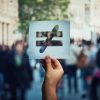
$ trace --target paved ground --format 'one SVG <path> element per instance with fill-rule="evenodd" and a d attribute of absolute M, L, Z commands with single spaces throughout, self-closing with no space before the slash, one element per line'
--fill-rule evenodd
<path fill-rule="evenodd" d="M 37 82 L 33 84 L 32 87 L 28 92 L 27 100 L 42 100 L 41 87 L 41 82 Z"/>
<path fill-rule="evenodd" d="M 42 100 L 41 87 L 42 82 L 35 82 L 34 84 L 33 82 L 32 88 L 28 91 L 27 96 L 27 100 Z M 64 82 L 64 86 L 63 91 L 61 88 L 58 93 L 59 100 L 88 100 L 86 99 L 81 99 L 81 95 L 78 93 L 79 94 L 72 92 L 74 93 L 68 94 L 67 91 L 66 79 Z"/>

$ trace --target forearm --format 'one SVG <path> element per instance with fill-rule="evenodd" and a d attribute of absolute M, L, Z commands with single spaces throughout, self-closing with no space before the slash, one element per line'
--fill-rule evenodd
<path fill-rule="evenodd" d="M 45 58 L 45 67 L 44 68 L 46 73 L 45 74 L 44 80 L 42 88 L 42 100 L 57 100 L 57 96 L 56 91 L 57 85 L 61 78 L 64 72 L 61 65 L 58 60 L 51 58 L 48 56 Z"/>
<path fill-rule="evenodd" d="M 42 90 L 42 100 L 57 100 L 56 90 L 57 89 L 53 87 L 46 83 L 43 83 Z"/>

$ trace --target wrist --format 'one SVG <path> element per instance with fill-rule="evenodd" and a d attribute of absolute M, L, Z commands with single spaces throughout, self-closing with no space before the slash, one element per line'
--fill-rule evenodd
<path fill-rule="evenodd" d="M 57 100 L 56 89 L 57 88 L 53 86 L 48 84 L 49 83 L 44 82 L 42 86 L 42 97 L 43 99 L 41 100 Z"/>
<path fill-rule="evenodd" d="M 42 87 L 42 91 L 44 88 L 45 90 L 48 89 L 55 91 L 56 91 L 57 86 L 48 80 L 44 80 Z"/>
<path fill-rule="evenodd" d="M 44 81 L 42 87 L 42 91 L 51 90 L 56 92 L 56 86 L 52 85 L 50 82 L 46 81 Z"/>

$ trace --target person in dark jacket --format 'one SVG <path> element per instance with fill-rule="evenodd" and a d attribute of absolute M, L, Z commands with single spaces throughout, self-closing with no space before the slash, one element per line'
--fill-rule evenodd
<path fill-rule="evenodd" d="M 93 76 L 90 88 L 90 100 L 99 100 L 100 98 L 100 47 L 97 53 L 96 60 L 97 67 L 93 75 Z"/>
<path fill-rule="evenodd" d="M 30 66 L 28 57 L 26 53 L 25 51 L 24 53 L 24 46 L 23 41 L 17 41 L 15 44 L 14 50 L 12 50 L 9 56 L 9 62 L 8 66 L 9 65 L 8 69 L 8 73 L 9 79 L 8 77 L 8 82 L 10 86 L 11 96 L 11 100 L 17 100 L 18 96 L 17 98 L 17 91 L 19 88 L 20 95 L 21 93 L 20 100 L 25 100 L 25 95 L 27 90 L 30 86 L 30 84 L 32 80 L 32 71 Z"/>
<path fill-rule="evenodd" d="M 6 73 L 7 63 L 8 59 L 7 61 L 8 55 L 9 50 L 7 46 L 3 45 L 2 44 L 0 51 L 0 92 L 3 91 L 4 91 L 4 87 L 7 76 Z"/>

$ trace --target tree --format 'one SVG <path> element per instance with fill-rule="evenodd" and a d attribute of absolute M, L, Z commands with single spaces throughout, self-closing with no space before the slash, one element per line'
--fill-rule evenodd
<path fill-rule="evenodd" d="M 20 31 L 23 31 L 21 32 L 26 34 L 28 33 L 28 29 L 29 23 L 31 20 L 58 20 L 67 19 L 68 17 L 68 15 L 67 13 L 69 2 L 70 4 L 69 0 L 19 0 L 19 15 L 20 23 L 19 27 Z"/>

